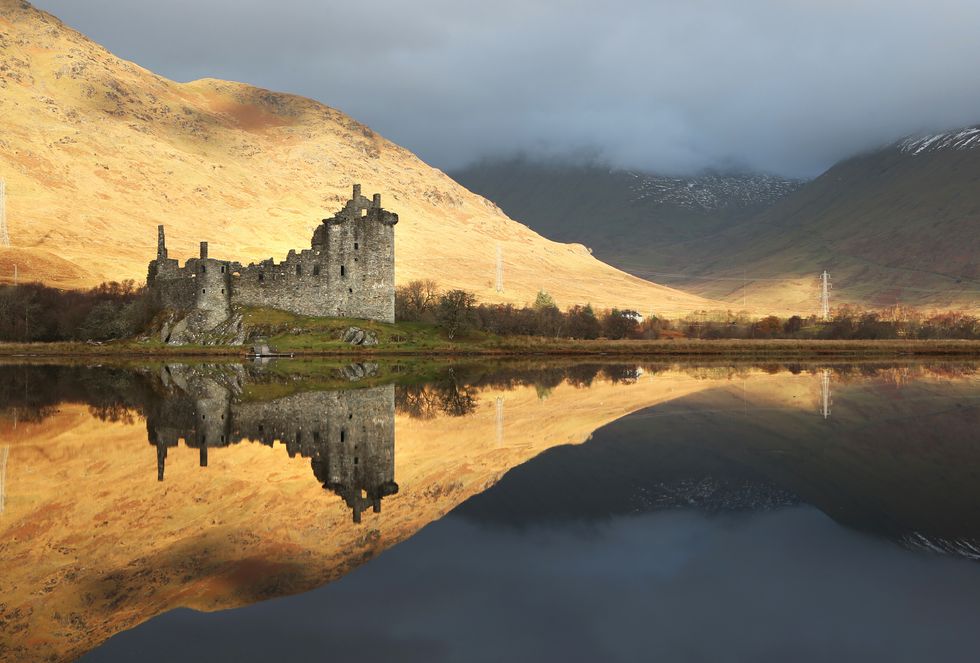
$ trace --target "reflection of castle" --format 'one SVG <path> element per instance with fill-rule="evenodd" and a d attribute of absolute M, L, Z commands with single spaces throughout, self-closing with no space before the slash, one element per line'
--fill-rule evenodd
<path fill-rule="evenodd" d="M 148 441 L 157 448 L 157 480 L 163 480 L 168 449 L 183 440 L 186 446 L 199 449 L 201 467 L 207 467 L 209 448 L 229 446 L 242 440 L 254 440 L 270 446 L 276 441 L 284 443 L 290 457 L 300 456 L 310 458 L 314 474 L 324 487 L 340 496 L 352 510 L 354 522 L 360 522 L 362 512 L 370 506 L 376 513 L 380 512 L 382 498 L 397 493 L 399 487 L 394 481 L 394 385 L 343 391 L 319 391 L 298 393 L 272 401 L 254 402 L 233 399 L 236 383 L 207 377 L 183 367 L 167 367 L 163 375 L 165 384 L 171 383 L 178 387 L 174 396 L 159 400 L 147 415 Z"/>

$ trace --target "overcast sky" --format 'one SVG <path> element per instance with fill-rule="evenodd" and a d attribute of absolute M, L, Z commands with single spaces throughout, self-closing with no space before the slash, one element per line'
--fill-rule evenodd
<path fill-rule="evenodd" d="M 564 1 L 364 0 L 345 2 L 317 0 L 34 0 L 35 6 L 50 11 L 119 55 L 175 80 L 221 77 L 308 96 L 344 111 L 441 168 L 450 170 L 482 157 L 524 152 L 554 155 L 597 153 L 614 165 L 678 174 L 708 168 L 748 168 L 795 176 L 814 176 L 840 158 L 914 132 L 980 123 L 980 2 L 973 0 L 645 0 Z"/>

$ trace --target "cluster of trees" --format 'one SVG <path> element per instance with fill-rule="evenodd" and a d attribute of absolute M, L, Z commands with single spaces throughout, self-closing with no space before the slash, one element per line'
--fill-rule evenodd
<path fill-rule="evenodd" d="M 847 305 L 837 308 L 829 321 L 810 316 L 749 318 L 746 314 L 702 311 L 676 320 L 641 315 L 635 311 L 623 309 L 597 311 L 587 305 L 560 310 L 548 293 L 540 292 L 532 306 L 478 303 L 474 294 L 461 290 L 441 291 L 433 280 L 416 280 L 396 289 L 396 319 L 440 325 L 451 340 L 471 329 L 497 334 L 575 339 L 654 339 L 666 337 L 717 339 L 980 339 L 980 318 L 961 312 L 945 312 L 928 315 L 901 306 L 874 312 Z M 104 340 L 132 337 L 145 330 L 160 308 L 144 287 L 129 280 L 119 283 L 112 281 L 86 291 L 60 290 L 37 283 L 0 286 L 0 341 L 10 342 Z"/>
<path fill-rule="evenodd" d="M 88 290 L 61 290 L 36 283 L 0 286 L 0 341 L 14 342 L 95 340 L 100 341 L 133 336 L 144 330 L 157 312 L 158 308 L 142 286 L 137 286 L 133 280 L 121 282 L 108 282 Z"/>
<path fill-rule="evenodd" d="M 532 306 L 517 307 L 511 304 L 479 304 L 473 294 L 460 290 L 441 292 L 433 280 L 418 280 L 396 289 L 396 319 L 404 321 L 428 322 L 443 327 L 451 339 L 467 329 L 476 329 L 502 335 L 536 336 L 575 339 L 656 339 L 666 337 L 720 339 L 980 339 L 980 318 L 960 312 L 950 312 L 924 315 L 912 309 L 899 307 L 878 311 L 869 311 L 847 305 L 837 308 L 829 321 L 823 321 L 814 316 L 769 316 L 759 319 L 723 311 L 701 311 L 674 321 L 654 316 L 644 317 L 635 311 L 615 309 L 596 312 L 591 306 L 574 306 L 562 312 L 548 294 L 540 292 Z"/>
<path fill-rule="evenodd" d="M 445 329 L 451 340 L 462 331 L 473 329 L 504 335 L 516 335 L 579 339 L 593 339 L 658 338 L 661 322 L 655 319 L 644 320 L 636 311 L 615 309 L 597 312 L 590 306 L 574 306 L 564 311 L 560 310 L 550 295 L 541 291 L 532 306 L 517 307 L 511 304 L 480 304 L 472 293 L 461 290 L 440 291 L 433 280 L 417 280 L 396 289 L 396 320 L 434 323 Z"/>
<path fill-rule="evenodd" d="M 686 337 L 712 339 L 728 338 L 862 340 L 906 339 L 980 339 L 980 318 L 961 312 L 941 312 L 927 315 L 907 307 L 894 307 L 878 311 L 867 310 L 851 305 L 844 305 L 834 310 L 830 320 L 824 321 L 813 315 L 805 317 L 796 315 L 785 318 L 770 316 L 753 320 L 743 314 L 735 315 L 723 312 L 701 312 L 677 321 L 676 326 Z"/>

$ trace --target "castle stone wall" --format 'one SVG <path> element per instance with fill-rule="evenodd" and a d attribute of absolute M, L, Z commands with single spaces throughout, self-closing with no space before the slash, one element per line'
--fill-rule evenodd
<path fill-rule="evenodd" d="M 157 258 L 150 263 L 147 282 L 166 308 L 204 311 L 209 325 L 213 327 L 229 317 L 233 305 L 269 307 L 309 316 L 358 318 L 394 322 L 394 226 L 398 221 L 397 215 L 382 208 L 379 193 L 369 199 L 361 195 L 359 185 L 355 185 L 353 198 L 334 217 L 327 219 L 315 230 L 309 250 L 290 251 L 286 259 L 278 263 L 271 259 L 243 266 L 236 262 L 211 259 L 207 253 L 207 243 L 202 242 L 201 257 L 189 260 L 181 267 L 167 256 L 162 225 L 159 230 Z"/>

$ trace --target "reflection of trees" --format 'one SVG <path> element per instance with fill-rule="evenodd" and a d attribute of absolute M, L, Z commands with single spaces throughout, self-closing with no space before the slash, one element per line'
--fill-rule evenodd
<path fill-rule="evenodd" d="M 456 364 L 418 375 L 408 371 L 393 370 L 401 382 L 418 382 L 395 387 L 397 411 L 422 420 L 436 416 L 464 416 L 475 410 L 477 391 L 487 388 L 507 390 L 532 386 L 544 394 L 562 384 L 587 389 L 597 380 L 628 384 L 638 380 L 640 368 L 646 376 L 677 369 L 696 379 L 730 379 L 737 376 L 746 377 L 752 368 L 775 374 L 785 371 L 817 375 L 828 369 L 836 383 L 880 377 L 900 384 L 924 375 L 952 379 L 978 374 L 977 362 L 943 359 L 898 364 L 893 361 L 857 361 L 826 363 L 793 362 L 779 363 L 712 361 L 637 364 L 625 359 L 605 362 L 568 363 L 551 360 L 484 361 Z M 106 421 L 131 423 L 144 417 L 157 402 L 171 398 L 172 388 L 158 369 L 106 366 L 52 365 L 0 365 L 0 417 L 12 420 L 38 422 L 57 412 L 59 403 L 77 403 L 89 406 L 92 415 Z M 190 375 L 214 379 L 239 393 L 245 384 L 268 387 L 270 393 L 293 392 L 297 377 L 285 371 L 277 373 L 256 365 L 225 364 L 191 365 L 187 365 Z M 321 388 L 309 377 L 307 389 L 336 389 L 332 375 Z M 372 363 L 355 366 L 355 373 L 367 375 L 377 370 Z"/>
<path fill-rule="evenodd" d="M 57 412 L 57 406 L 63 403 L 80 403 L 90 406 L 95 417 L 124 417 L 123 412 L 129 410 L 134 414 L 140 414 L 144 408 L 152 389 L 145 379 L 136 371 L 125 368 L 111 367 L 91 367 L 72 365 L 39 365 L 0 365 L 0 402 L 9 408 L 10 416 L 22 421 L 41 421 Z"/>
<path fill-rule="evenodd" d="M 611 365 L 603 368 L 603 372 L 609 381 L 615 384 L 620 383 L 633 384 L 639 379 L 639 368 L 634 365 Z"/>
<path fill-rule="evenodd" d="M 433 402 L 434 399 L 425 385 L 402 385 L 396 387 L 395 402 L 397 412 L 408 416 L 414 419 L 430 419 L 435 417 L 437 410 Z"/>
<path fill-rule="evenodd" d="M 89 406 L 89 413 L 94 417 L 106 422 L 115 423 L 121 423 L 129 425 L 134 424 L 140 412 L 126 405 L 119 403 L 103 403 Z"/>
<path fill-rule="evenodd" d="M 433 383 L 405 385 L 396 388 L 395 400 L 396 410 L 400 413 L 416 419 L 431 419 L 440 414 L 455 417 L 465 416 L 473 412 L 476 406 L 473 386 L 460 384 L 454 371 L 450 369 L 447 378 Z"/>
<path fill-rule="evenodd" d="M 596 378 L 600 370 L 600 366 L 593 364 L 582 364 L 569 367 L 566 372 L 566 380 L 571 386 L 588 388 Z"/>
<path fill-rule="evenodd" d="M 57 413 L 58 407 L 51 405 L 40 405 L 36 406 L 7 407 L 0 410 L 0 418 L 8 419 L 14 421 L 26 423 L 39 423 L 48 417 Z"/>

